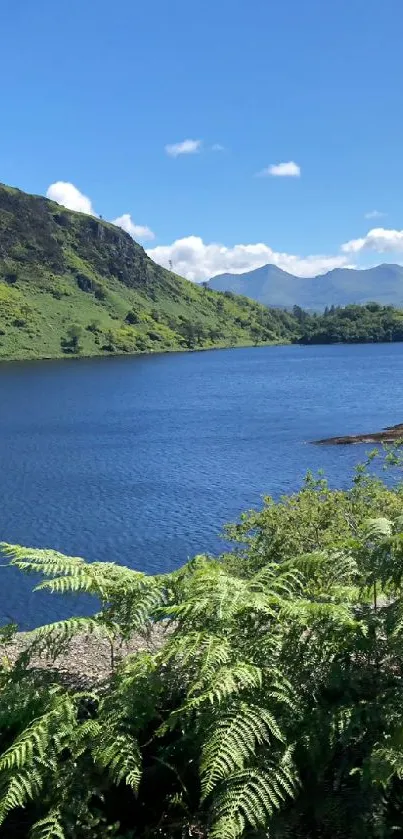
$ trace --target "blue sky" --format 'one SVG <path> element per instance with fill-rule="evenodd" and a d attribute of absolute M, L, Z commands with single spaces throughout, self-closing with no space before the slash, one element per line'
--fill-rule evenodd
<path fill-rule="evenodd" d="M 197 280 L 223 270 L 245 270 L 272 261 L 303 276 L 343 264 L 363 266 L 382 261 L 403 261 L 403 213 L 401 197 L 403 177 L 403 49 L 403 5 L 401 0 L 265 0 L 192 0 L 107 1 L 103 0 L 3 0 L 0 14 L 2 37 L 0 59 L 2 83 L 0 149 L 0 180 L 34 193 L 46 194 L 51 184 L 70 184 L 90 199 L 86 205 L 70 186 L 53 188 L 53 197 L 120 223 L 134 233 L 158 260 Z M 167 147 L 193 140 L 177 155 Z M 289 164 L 281 171 L 268 167 Z"/>

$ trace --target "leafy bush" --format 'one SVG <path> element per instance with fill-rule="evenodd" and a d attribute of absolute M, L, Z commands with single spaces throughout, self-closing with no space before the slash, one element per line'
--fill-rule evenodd
<path fill-rule="evenodd" d="M 141 320 L 140 316 L 139 315 L 136 311 L 132 309 L 127 314 L 125 320 L 129 325 L 134 325 L 138 324 Z"/>
<path fill-rule="evenodd" d="M 61 345 L 63 352 L 68 353 L 78 354 L 82 350 L 82 346 L 80 342 L 82 338 L 83 332 L 81 325 L 77 324 L 72 324 L 67 331 L 67 337 L 61 340 Z"/>
<path fill-rule="evenodd" d="M 87 325 L 86 329 L 96 335 L 102 332 L 102 328 L 101 324 L 99 320 L 93 320 Z"/>
<path fill-rule="evenodd" d="M 34 631 L 28 648 L 12 667 L 5 656 L 0 676 L 0 835 L 52 839 L 111 836 L 124 838 L 181 837 L 305 839 L 377 839 L 401 834 L 403 822 L 402 682 L 403 672 L 403 544 L 402 487 L 392 488 L 360 471 L 351 490 L 341 494 L 310 478 L 301 492 L 276 504 L 269 501 L 263 513 L 249 514 L 231 534 L 247 542 L 219 561 L 202 555 L 174 573 L 152 577 L 111 563 L 90 563 L 55 552 L 3 545 L 13 567 L 45 577 L 39 588 L 52 592 L 96 595 L 101 605 L 95 617 L 70 619 Z M 115 643 L 140 633 L 145 640 L 154 638 L 157 626 L 162 631 L 162 643 L 119 662 L 110 680 L 91 691 L 77 691 L 32 666 L 40 650 L 53 657 L 67 648 L 74 634 L 100 632 Z"/>

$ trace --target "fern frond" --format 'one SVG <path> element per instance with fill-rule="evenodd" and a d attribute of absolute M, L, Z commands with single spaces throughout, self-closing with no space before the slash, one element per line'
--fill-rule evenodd
<path fill-rule="evenodd" d="M 109 623 L 111 621 L 120 627 L 120 632 L 127 637 L 142 630 L 157 618 L 166 600 L 166 584 L 159 578 L 143 575 L 141 578 L 137 576 L 130 579 L 118 578 L 111 589 L 109 597 L 110 603 L 104 607 L 102 615 L 103 620 Z"/>
<path fill-rule="evenodd" d="M 267 563 L 262 569 L 252 576 L 248 584 L 247 588 L 249 592 L 255 591 L 259 591 L 274 595 L 275 594 L 282 597 L 291 597 L 301 590 L 302 582 L 302 577 L 297 568 L 291 566 L 287 568 L 285 565 L 276 563 Z"/>
<path fill-rule="evenodd" d="M 131 623 L 134 631 L 145 623 L 149 616 L 164 600 L 165 585 L 161 578 L 147 576 L 140 572 L 108 562 L 89 563 L 79 557 L 69 557 L 52 550 L 43 550 L 7 544 L 3 544 L 1 548 L 6 557 L 10 558 L 10 564 L 26 572 L 38 573 L 47 578 L 36 586 L 36 590 L 43 590 L 61 594 L 74 593 L 84 593 L 96 596 L 110 611 L 112 599 L 114 603 L 114 611 L 119 619 L 119 611 L 122 623 Z"/>
<path fill-rule="evenodd" d="M 176 667 L 185 668 L 189 667 L 190 671 L 201 668 L 204 678 L 208 679 L 215 673 L 218 667 L 228 663 L 234 654 L 228 639 L 212 634 L 205 630 L 185 633 L 176 633 L 171 636 L 159 655 L 163 665 L 173 662 Z"/>
<path fill-rule="evenodd" d="M 295 622 L 303 626 L 308 627 L 314 625 L 319 622 L 323 622 L 348 629 L 351 629 L 358 626 L 349 603 L 333 602 L 307 600 L 302 599 L 286 602 L 282 608 L 282 616 L 288 620 Z"/>
<path fill-rule="evenodd" d="M 215 722 L 211 736 L 203 746 L 201 760 L 202 801 L 208 796 L 219 782 L 231 776 L 235 771 L 243 768 L 248 760 L 254 755 L 257 744 L 261 745 L 264 742 L 269 742 L 271 737 L 283 742 L 284 737 L 273 715 L 264 709 L 252 704 L 241 703 L 229 712 L 224 714 Z"/>
<path fill-rule="evenodd" d="M 386 786 L 394 776 L 401 781 L 403 778 L 403 750 L 392 746 L 388 748 L 379 748 L 374 751 L 371 757 L 370 766 L 371 774 L 374 784 Z"/>
<path fill-rule="evenodd" d="M 304 577 L 304 582 L 311 589 L 316 586 L 323 594 L 328 593 L 332 593 L 335 587 L 349 587 L 357 580 L 358 572 L 357 562 L 351 553 L 344 551 L 317 551 L 312 553 L 299 556 L 293 561 Z"/>
<path fill-rule="evenodd" d="M 135 738 L 126 733 L 117 731 L 112 728 L 109 732 L 103 727 L 100 733 L 101 734 L 99 746 L 93 749 L 94 758 L 100 767 L 108 769 L 110 775 L 113 781 L 117 784 L 125 781 L 136 793 L 140 782 L 142 770 L 142 761 L 140 748 Z"/>
<path fill-rule="evenodd" d="M 220 667 L 213 678 L 206 680 L 200 673 L 200 679 L 194 683 L 188 693 L 188 700 L 185 707 L 189 709 L 198 707 L 206 702 L 211 704 L 220 703 L 225 699 L 238 694 L 247 689 L 260 688 L 262 685 L 262 673 L 261 669 L 252 664 L 245 662 L 238 662 L 232 665 Z"/>
<path fill-rule="evenodd" d="M 211 562 L 198 566 L 184 577 L 183 587 L 178 602 L 169 605 L 161 614 L 183 624 L 190 621 L 194 630 L 200 620 L 204 628 L 207 621 L 218 622 L 230 620 L 244 599 L 246 583 L 238 577 L 234 577 L 224 572 L 219 563 Z"/>
<path fill-rule="evenodd" d="M 96 719 L 87 719 L 80 723 L 71 733 L 70 748 L 76 759 L 82 755 L 88 749 L 94 748 L 94 744 L 98 743 L 102 735 L 102 727 L 100 721 Z"/>
<path fill-rule="evenodd" d="M 10 773 L 0 798 L 0 825 L 4 823 L 5 819 L 12 810 L 23 807 L 28 801 L 32 801 L 39 796 L 43 788 L 44 784 L 43 772 L 41 772 L 38 766 L 31 762 L 30 766 L 17 772 Z"/>
<path fill-rule="evenodd" d="M 271 771 L 245 770 L 234 773 L 229 781 L 225 782 L 222 791 L 214 799 L 212 810 L 212 825 L 208 835 L 213 839 L 237 839 L 242 836 L 248 826 L 256 829 L 266 826 L 274 811 L 278 809 L 286 798 L 294 793 L 297 783 L 297 776 L 291 760 L 291 751 L 287 750 L 278 765 L 268 762 Z"/>
<path fill-rule="evenodd" d="M 388 519 L 384 517 L 379 517 L 377 518 L 368 519 L 366 523 L 364 533 L 367 540 L 374 541 L 380 541 L 390 537 L 392 535 L 393 527 L 392 522 Z"/>
<path fill-rule="evenodd" d="M 93 574 L 81 569 L 71 575 L 67 576 L 58 576 L 53 579 L 43 581 L 35 587 L 34 591 L 48 591 L 52 593 L 64 594 L 73 593 L 82 593 L 93 594 L 96 596 L 102 597 L 103 592 L 100 580 L 95 580 Z"/>
<path fill-rule="evenodd" d="M 58 810 L 54 810 L 44 818 L 34 824 L 30 833 L 30 839 L 66 839 L 66 834 L 63 828 L 60 813 Z"/>
<path fill-rule="evenodd" d="M 75 569 L 85 566 L 87 564 L 85 560 L 79 557 L 69 557 L 51 549 L 43 549 L 29 548 L 22 546 L 5 543 L 0 543 L 0 549 L 3 554 L 10 559 L 10 564 L 20 568 L 24 571 L 33 571 L 49 575 L 53 574 L 68 573 L 73 573 Z"/>
<path fill-rule="evenodd" d="M 71 730 L 76 720 L 76 706 L 72 697 L 59 691 L 55 691 L 55 697 L 50 709 L 32 722 L 16 739 L 12 745 L 0 756 L 0 773 L 9 770 L 13 770 L 32 765 L 36 757 L 43 758 L 47 746 L 51 737 L 58 745 L 65 733 Z"/>

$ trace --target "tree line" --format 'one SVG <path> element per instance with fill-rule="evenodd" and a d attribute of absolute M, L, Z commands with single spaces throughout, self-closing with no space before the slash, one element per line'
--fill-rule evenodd
<path fill-rule="evenodd" d="M 306 312 L 296 305 L 293 309 L 293 315 L 299 326 L 299 333 L 298 342 L 305 344 L 360 343 L 395 342 L 403 341 L 403 311 L 392 306 L 383 306 L 377 303 L 369 303 L 365 305 L 332 306 L 327 307 L 323 314 Z"/>

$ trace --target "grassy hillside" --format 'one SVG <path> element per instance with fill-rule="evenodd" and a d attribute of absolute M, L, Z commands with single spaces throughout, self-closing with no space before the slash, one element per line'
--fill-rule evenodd
<path fill-rule="evenodd" d="M 247 299 L 226 295 L 196 286 L 153 263 L 142 248 L 120 229 L 99 219 L 70 211 L 42 197 L 33 196 L 0 184 L 0 359 L 54 357 L 70 354 L 94 355 L 130 352 L 144 352 L 287 341 L 296 337 L 296 323 L 292 317 L 280 311 L 270 311 Z"/>

